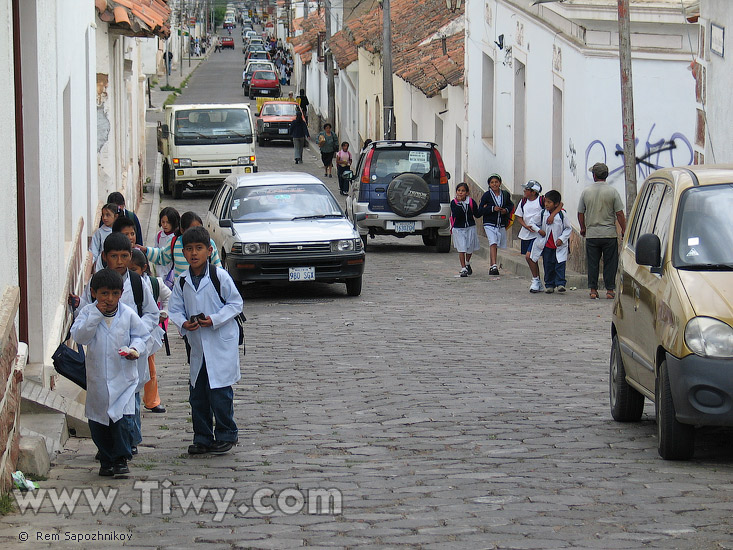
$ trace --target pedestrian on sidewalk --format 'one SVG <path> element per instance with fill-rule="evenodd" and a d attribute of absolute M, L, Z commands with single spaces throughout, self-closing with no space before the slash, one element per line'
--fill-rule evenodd
<path fill-rule="evenodd" d="M 99 452 L 100 463 L 99 476 L 125 477 L 129 472 L 127 461 L 132 458 L 131 443 L 132 416 L 135 410 L 134 395 L 138 380 L 137 359 L 146 346 L 145 341 L 148 337 L 147 327 L 130 307 L 120 302 L 124 284 L 121 275 L 112 269 L 104 269 L 94 274 L 90 282 L 91 295 L 94 301 L 82 308 L 71 329 L 71 335 L 78 344 L 86 346 L 86 356 L 87 390 L 85 408 L 92 438 Z M 126 350 L 126 355 L 121 355 L 118 350 Z"/>
<path fill-rule="evenodd" d="M 544 197 L 544 209 L 541 213 L 539 236 L 535 241 L 532 247 L 531 257 L 536 263 L 540 256 L 543 260 L 545 292 L 551 294 L 556 290 L 561 293 L 566 292 L 566 264 L 569 247 L 568 243 L 572 230 L 566 213 L 561 209 L 556 212 L 552 222 L 548 221 L 553 212 L 562 204 L 561 195 L 557 190 L 549 190 Z"/>
<path fill-rule="evenodd" d="M 578 204 L 578 217 L 581 236 L 586 237 L 586 249 L 588 276 L 588 284 L 591 299 L 598 299 L 599 261 L 603 256 L 603 280 L 606 291 L 606 299 L 615 298 L 615 278 L 618 265 L 618 239 L 616 223 L 620 226 L 622 238 L 626 229 L 626 222 L 622 201 L 618 192 L 612 186 L 605 184 L 609 171 L 605 163 L 596 163 L 590 170 L 593 175 L 594 185 L 583 190 Z"/>
<path fill-rule="evenodd" d="M 331 123 L 326 122 L 318 136 L 318 144 L 320 149 L 322 161 L 324 168 L 324 177 L 332 178 L 333 159 L 334 155 L 339 149 L 339 143 L 337 134 L 333 132 Z"/>
<path fill-rule="evenodd" d="M 295 121 L 292 123 L 291 131 L 293 139 L 294 155 L 295 164 L 302 163 L 302 158 L 305 141 L 309 136 L 309 132 L 308 127 L 304 119 L 303 119 L 301 110 L 297 108 Z"/>
<path fill-rule="evenodd" d="M 169 244 L 179 230 L 180 226 L 180 215 L 176 209 L 172 207 L 167 207 L 162 209 L 159 215 L 159 225 L 161 229 L 156 236 L 156 248 L 162 248 Z M 172 289 L 174 279 L 175 275 L 173 262 L 172 261 L 156 269 L 156 273 L 160 274 L 167 288 Z"/>
<path fill-rule="evenodd" d="M 136 244 L 143 245 L 142 231 L 139 219 L 133 211 L 126 209 L 125 200 L 124 196 L 119 192 L 111 192 L 108 197 L 107 202 L 117 204 L 120 211 L 120 215 L 131 219 L 134 223 L 136 237 Z"/>
<path fill-rule="evenodd" d="M 181 238 L 189 267 L 174 286 L 169 308 L 171 320 L 177 325 L 182 336 L 186 337 L 191 348 L 190 359 L 190 371 L 189 402 L 191 406 L 194 436 L 192 445 L 188 447 L 188 454 L 225 454 L 238 442 L 238 429 L 234 418 L 233 391 L 232 387 L 241 377 L 239 359 L 239 329 L 236 318 L 242 311 L 243 300 L 233 280 L 226 271 L 211 264 L 209 258 L 212 252 L 210 235 L 204 227 L 194 227 L 187 230 Z"/>
<path fill-rule="evenodd" d="M 498 248 L 507 249 L 507 229 L 509 225 L 513 206 L 509 192 L 501 189 L 502 181 L 501 176 L 495 173 L 490 175 L 488 179 L 489 190 L 482 196 L 479 205 L 479 211 L 483 218 L 483 225 L 489 244 L 490 262 L 489 275 L 500 275 L 497 263 Z"/>
<path fill-rule="evenodd" d="M 352 160 L 352 156 L 348 149 L 349 149 L 349 143 L 345 141 L 341 144 L 341 148 L 336 155 L 337 174 L 340 192 L 341 195 L 347 195 L 349 190 L 349 181 L 343 177 L 343 173 L 351 168 Z"/>
<path fill-rule="evenodd" d="M 454 248 L 458 251 L 461 268 L 459 277 L 467 277 L 473 273 L 470 264 L 472 253 L 480 249 L 476 228 L 475 217 L 479 217 L 478 205 L 470 196 L 470 191 L 467 183 L 461 182 L 456 187 L 456 197 L 450 202 L 451 212 L 450 222 Z"/>
<path fill-rule="evenodd" d="M 300 106 L 307 125 L 308 121 L 308 116 L 309 118 L 308 111 L 309 101 L 305 93 L 305 89 L 300 89 L 298 98 L 300 101 Z"/>
<path fill-rule="evenodd" d="M 167 66 L 167 74 L 169 75 L 171 74 L 172 62 L 173 54 L 170 50 L 166 52 Z"/>
<path fill-rule="evenodd" d="M 93 234 L 89 250 L 91 252 L 94 265 L 98 262 L 102 252 L 104 242 L 109 234 L 111 234 L 113 225 L 119 215 L 119 209 L 117 205 L 112 203 L 106 203 L 101 210 L 101 220 L 102 224 Z"/>

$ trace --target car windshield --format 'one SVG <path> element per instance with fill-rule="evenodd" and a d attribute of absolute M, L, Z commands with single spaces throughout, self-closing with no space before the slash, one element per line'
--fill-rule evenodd
<path fill-rule="evenodd" d="M 338 204 L 325 186 L 314 184 L 270 185 L 241 187 L 236 190 L 231 201 L 230 218 L 236 222 L 259 222 L 290 221 L 296 218 L 342 218 L 343 214 Z"/>
<path fill-rule="evenodd" d="M 417 174 L 424 178 L 428 183 L 436 183 L 431 176 L 432 158 L 430 149 L 411 150 L 405 149 L 385 149 L 375 148 L 371 165 L 371 173 L 380 179 L 386 178 L 390 180 L 400 174 L 409 172 Z"/>
<path fill-rule="evenodd" d="M 253 75 L 253 79 L 264 80 L 277 80 L 277 79 L 274 72 L 272 71 L 256 71 Z"/>
<path fill-rule="evenodd" d="M 297 106 L 295 103 L 276 103 L 274 104 L 265 104 L 262 109 L 261 116 L 296 116 Z"/>
<path fill-rule="evenodd" d="M 733 269 L 733 248 L 724 245 L 733 241 L 733 227 L 730 223 L 730 213 L 733 209 L 733 183 L 727 184 L 702 186 L 690 188 L 682 196 L 680 200 L 675 234 L 673 262 L 675 267 L 685 269 L 710 270 Z"/>
<path fill-rule="evenodd" d="M 174 132 L 176 145 L 222 144 L 227 143 L 233 144 L 251 142 L 252 130 L 248 111 L 241 109 L 218 109 L 184 110 L 175 112 L 175 125 Z"/>

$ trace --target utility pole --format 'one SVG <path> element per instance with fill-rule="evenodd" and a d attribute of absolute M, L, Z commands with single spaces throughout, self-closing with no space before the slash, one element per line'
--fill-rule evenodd
<path fill-rule="evenodd" d="M 328 120 L 336 132 L 335 107 L 335 82 L 333 66 L 333 60 L 332 53 L 330 49 L 330 41 L 332 33 L 331 26 L 331 0 L 325 0 L 326 36 L 326 43 L 324 47 L 325 60 L 326 64 L 327 84 L 328 110 Z"/>
<path fill-rule="evenodd" d="M 178 31 L 179 33 L 179 65 L 181 79 L 183 76 L 183 42 L 184 38 L 183 23 L 183 12 L 184 8 L 185 0 L 181 0 L 181 2 L 179 5 L 179 27 Z"/>
<path fill-rule="evenodd" d="M 303 18 L 306 19 L 308 18 L 309 8 L 309 0 L 305 0 L 303 3 L 304 9 L 304 14 Z"/>
<path fill-rule="evenodd" d="M 629 216 L 637 194 L 636 166 L 635 149 L 635 135 L 632 80 L 632 63 L 631 52 L 629 0 L 618 0 L 619 49 L 620 61 L 621 90 L 624 152 L 626 202 L 626 215 Z"/>
<path fill-rule="evenodd" d="M 396 139 L 396 134 L 394 120 L 393 103 L 392 56 L 391 23 L 391 19 L 390 0 L 383 0 L 383 50 L 382 54 L 383 62 L 383 101 L 384 123 L 384 139 L 388 140 L 392 140 Z M 379 140 L 379 135 L 375 137 Z"/>

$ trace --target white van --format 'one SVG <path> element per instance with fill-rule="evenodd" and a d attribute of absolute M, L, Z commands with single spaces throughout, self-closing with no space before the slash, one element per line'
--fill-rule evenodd
<path fill-rule="evenodd" d="M 158 149 L 164 157 L 162 174 L 163 190 L 165 194 L 172 194 L 174 198 L 181 198 L 184 189 L 216 188 L 227 176 L 258 172 L 254 144 L 252 115 L 248 104 L 201 104 L 197 105 L 168 105 L 165 110 L 164 122 L 158 124 Z"/>

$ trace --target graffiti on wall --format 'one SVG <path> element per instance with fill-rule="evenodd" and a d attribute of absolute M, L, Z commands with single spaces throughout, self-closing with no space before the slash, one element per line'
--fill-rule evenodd
<path fill-rule="evenodd" d="M 572 139 L 570 139 L 568 146 L 568 152 L 566 153 L 566 157 L 568 160 L 568 169 L 572 174 L 576 182 L 579 183 L 579 179 L 577 163 L 576 158 L 577 152 Z"/>
<path fill-rule="evenodd" d="M 693 146 L 683 133 L 675 132 L 667 139 L 663 137 L 658 138 L 654 135 L 656 124 L 653 123 L 641 148 L 639 138 L 635 139 L 637 157 L 636 161 L 639 180 L 643 180 L 654 171 L 662 167 L 681 166 L 692 164 L 694 159 Z M 624 171 L 624 153 L 622 144 L 616 143 L 611 159 L 605 145 L 601 139 L 595 139 L 588 145 L 585 155 L 585 171 L 587 175 L 591 166 L 597 162 L 603 162 L 609 166 L 609 179 Z"/>

